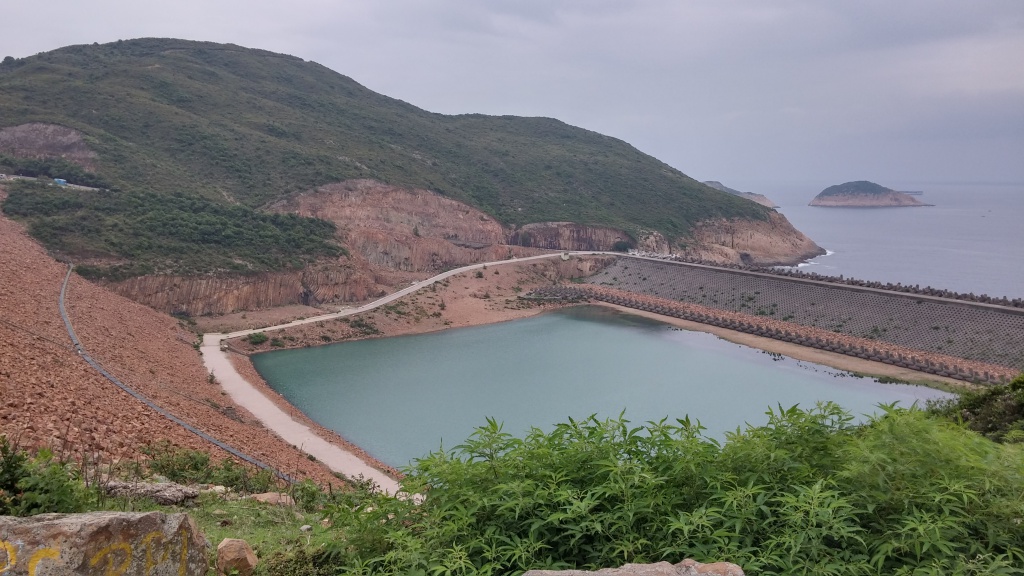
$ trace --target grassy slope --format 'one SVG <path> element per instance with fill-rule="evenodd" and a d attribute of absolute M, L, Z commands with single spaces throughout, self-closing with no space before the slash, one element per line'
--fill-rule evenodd
<path fill-rule="evenodd" d="M 166 193 L 174 191 L 196 192 L 217 201 L 234 200 L 256 208 L 292 192 L 343 179 L 369 177 L 395 184 L 429 188 L 481 208 L 508 224 L 561 220 L 617 226 L 628 230 L 655 229 L 673 238 L 683 234 L 698 220 L 716 216 L 765 218 L 766 209 L 709 188 L 619 140 L 567 125 L 554 119 L 433 114 L 376 93 L 320 65 L 293 57 L 233 46 L 175 40 L 147 39 L 101 45 L 68 47 L 0 66 L 0 109 L 4 109 L 4 126 L 33 121 L 58 123 L 81 130 L 99 155 L 99 174 L 117 186 Z"/>

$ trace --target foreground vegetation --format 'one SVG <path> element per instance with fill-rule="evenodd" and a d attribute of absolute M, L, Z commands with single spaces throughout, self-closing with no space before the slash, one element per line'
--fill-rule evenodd
<path fill-rule="evenodd" d="M 592 568 L 693 557 L 701 561 L 729 560 L 752 574 L 1024 574 L 1024 444 L 996 443 L 935 412 L 884 407 L 883 414 L 862 425 L 854 425 L 850 415 L 831 403 L 807 411 L 796 408 L 771 410 L 768 424 L 729 433 L 723 443 L 705 436 L 699 423 L 687 419 L 633 426 L 623 419 L 572 421 L 516 439 L 491 420 L 454 451 L 434 453 L 416 463 L 403 482 L 407 491 L 427 495 L 426 500 L 388 498 L 363 485 L 344 491 L 323 491 L 308 483 L 293 486 L 300 514 L 290 519 L 259 507 L 245 507 L 204 496 L 193 513 L 215 538 L 231 535 L 257 541 L 264 574 L 506 574 L 533 568 Z M 157 468 L 196 472 L 219 467 L 189 462 L 197 457 L 159 450 L 153 453 Z M 315 529 L 298 537 L 294 522 L 315 523 Z M 15 513 L 35 513 L 39 509 L 14 508 Z"/>
<path fill-rule="evenodd" d="M 267 214 L 245 206 L 220 204 L 203 197 L 179 193 L 162 195 L 127 191 L 83 190 L 29 181 L 19 181 L 8 186 L 9 195 L 2 205 L 4 213 L 27 223 L 29 232 L 50 250 L 77 259 L 98 259 L 112 262 L 99 265 L 80 265 L 76 269 L 82 276 L 115 280 L 151 273 L 199 274 L 222 271 L 247 273 L 299 268 L 318 258 L 334 257 L 345 252 L 334 242 L 335 226 L 331 222 L 288 214 Z"/>
<path fill-rule="evenodd" d="M 724 445 L 703 436 L 700 425 L 687 420 L 633 427 L 623 420 L 570 422 L 545 433 L 536 430 L 521 440 L 511 437 L 492 421 L 452 454 L 437 453 L 419 462 L 405 482 L 408 489 L 430 493 L 423 505 L 377 498 L 368 503 L 353 499 L 331 506 L 341 536 L 325 555 L 325 562 L 354 573 L 503 573 L 531 568 L 596 567 L 693 557 L 703 561 L 729 560 L 756 574 L 1019 574 L 1024 563 L 1024 493 L 1024 455 L 1018 445 L 999 445 L 920 410 L 890 409 L 864 426 L 853 426 L 849 415 L 830 403 L 807 412 L 796 408 L 771 412 L 768 425 L 730 434 Z"/>

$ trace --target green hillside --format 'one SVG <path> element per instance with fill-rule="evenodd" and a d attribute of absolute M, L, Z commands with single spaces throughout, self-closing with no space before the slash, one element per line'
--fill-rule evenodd
<path fill-rule="evenodd" d="M 6 59 L 0 67 L 0 122 L 5 127 L 31 122 L 57 123 L 81 130 L 98 155 L 98 176 L 117 186 L 161 193 L 182 192 L 199 194 L 218 202 L 235 201 L 255 208 L 295 191 L 349 178 L 373 178 L 393 184 L 427 188 L 479 207 L 507 224 L 560 220 L 617 226 L 629 230 L 656 229 L 673 238 L 684 234 L 695 221 L 714 216 L 765 218 L 766 210 L 707 187 L 621 141 L 551 119 L 434 114 L 368 90 L 351 79 L 300 58 L 234 46 L 164 39 L 143 39 L 100 45 L 72 46 L 22 59 Z"/>

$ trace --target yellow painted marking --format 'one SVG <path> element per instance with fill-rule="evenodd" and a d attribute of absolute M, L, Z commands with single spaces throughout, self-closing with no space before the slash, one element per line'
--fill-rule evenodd
<path fill-rule="evenodd" d="M 100 550 L 90 561 L 90 566 L 98 566 L 106 558 L 106 567 L 103 576 L 123 576 L 130 566 L 131 559 L 133 552 L 132 547 L 126 543 L 116 543 L 108 546 Z M 115 554 L 119 551 L 123 552 L 124 558 L 122 562 L 114 567 Z"/>
<path fill-rule="evenodd" d="M 181 545 L 178 574 L 180 576 L 187 576 L 187 570 L 188 540 L 188 533 L 183 527 L 180 533 Z"/>
<path fill-rule="evenodd" d="M 29 561 L 28 568 L 28 576 L 36 576 L 39 563 L 46 559 L 54 560 L 58 560 L 60 556 L 60 551 L 55 548 L 42 548 L 33 553 Z"/>
<path fill-rule="evenodd" d="M 17 561 L 17 556 L 15 548 L 13 544 L 6 541 L 0 540 L 0 550 L 4 550 L 6 557 L 5 564 L 0 569 L 0 574 L 7 572 L 13 568 Z"/>
<path fill-rule="evenodd" d="M 164 562 L 168 559 L 170 551 L 163 546 L 163 536 L 162 532 L 152 532 L 145 537 L 142 541 L 145 547 L 145 565 L 143 574 L 147 576 L 151 573 L 152 569 Z M 155 539 L 159 541 L 158 549 L 163 552 L 158 558 L 154 558 L 153 551 Z"/>

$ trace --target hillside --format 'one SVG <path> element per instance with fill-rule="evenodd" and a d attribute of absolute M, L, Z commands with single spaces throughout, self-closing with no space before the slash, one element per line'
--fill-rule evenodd
<path fill-rule="evenodd" d="M 53 259 L 14 222 L 0 216 L 0 309 L 4 312 L 0 328 L 0 434 L 25 447 L 48 447 L 79 462 L 85 457 L 105 464 L 138 462 L 147 446 L 162 442 L 210 453 L 216 461 L 228 455 L 163 417 L 106 380 L 75 353 L 58 310 L 58 299 L 67 268 Z M 84 349 L 120 380 L 199 429 L 291 475 L 331 482 L 331 471 L 310 460 L 257 422 L 247 411 L 233 404 L 217 385 L 211 383 L 198 352 L 192 347 L 197 335 L 177 321 L 72 275 L 66 298 L 67 312 Z"/>
<path fill-rule="evenodd" d="M 885 187 L 869 181 L 854 181 L 828 187 L 816 196 L 808 205 L 812 206 L 833 207 L 901 207 L 928 206 L 912 196 Z"/>
<path fill-rule="evenodd" d="M 673 239 L 685 234 L 695 223 L 712 217 L 765 219 L 768 211 L 714 191 L 622 141 L 547 118 L 496 117 L 473 114 L 450 116 L 430 113 L 368 90 L 351 79 L 299 58 L 235 46 L 164 39 L 143 39 L 100 45 L 71 46 L 0 65 L 0 106 L 4 111 L 3 128 L 35 122 L 60 125 L 80 131 L 89 150 L 87 166 L 112 186 L 162 194 L 178 192 L 196 193 L 218 202 L 236 202 L 252 208 L 323 184 L 353 179 L 371 179 L 398 186 L 428 189 L 481 209 L 508 226 L 547 221 L 566 221 L 611 226 L 631 231 L 656 230 Z M 0 152 L 15 157 L 20 149 L 0 137 Z"/>
<path fill-rule="evenodd" d="M 750 200 L 756 203 L 769 208 L 774 208 L 778 207 L 775 203 L 763 194 L 739 191 L 726 186 L 718 181 L 705 181 L 704 184 L 717 190 Z"/>

